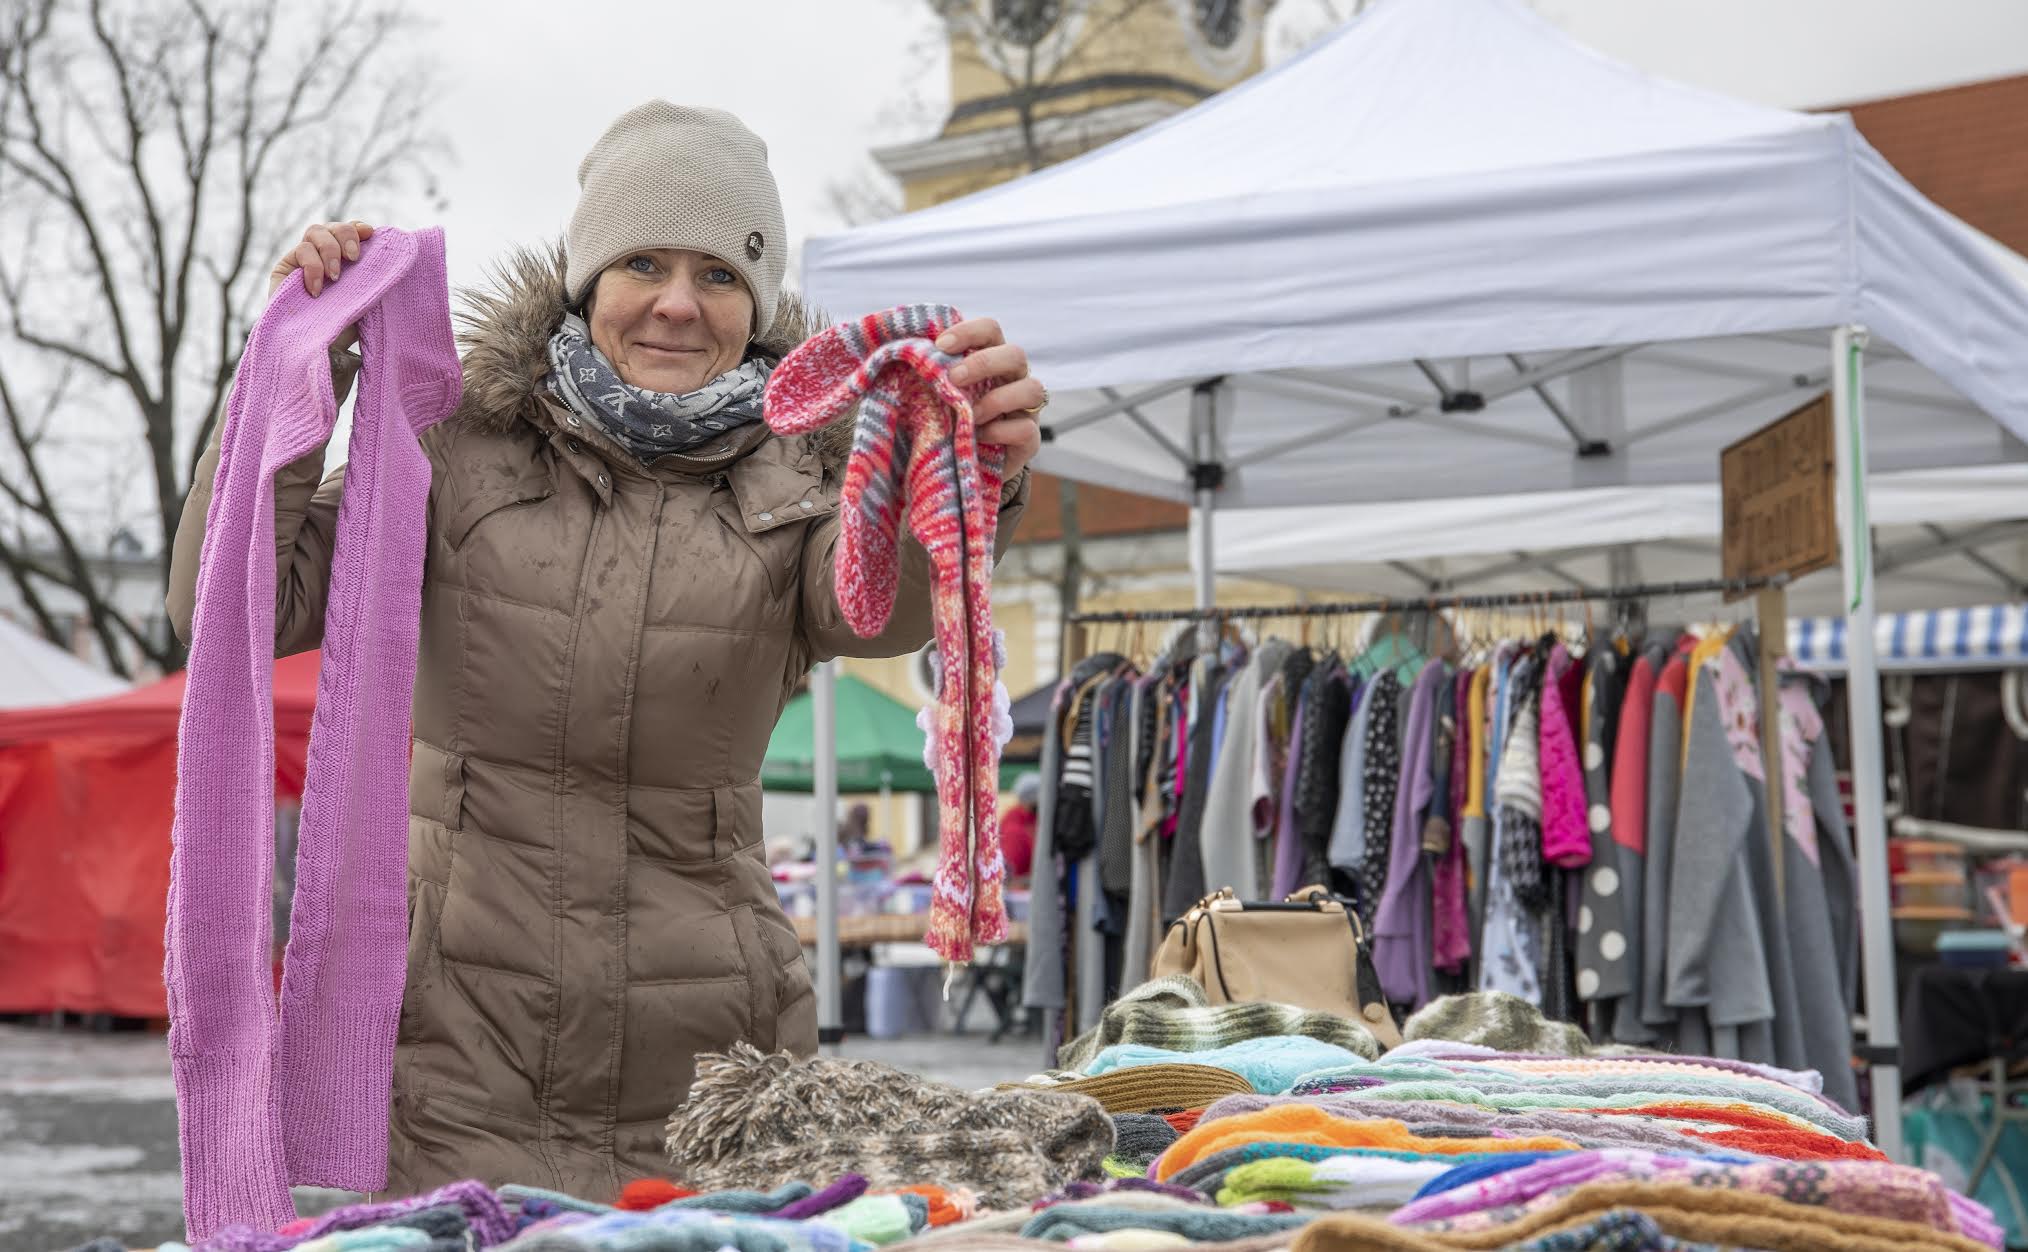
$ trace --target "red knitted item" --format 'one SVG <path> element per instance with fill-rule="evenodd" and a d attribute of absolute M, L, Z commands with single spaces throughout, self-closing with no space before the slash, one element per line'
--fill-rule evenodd
<path fill-rule="evenodd" d="M 971 395 L 951 382 L 947 372 L 960 358 L 935 349 L 934 339 L 962 318 L 946 305 L 907 305 L 832 327 L 799 346 L 773 372 L 766 388 L 765 419 L 781 435 L 808 433 L 857 408 L 854 442 L 842 487 L 835 577 L 837 600 L 847 623 L 863 638 L 878 634 L 891 615 L 898 586 L 902 516 L 929 554 L 935 639 L 940 669 L 932 735 L 939 804 L 941 849 L 926 944 L 949 962 L 969 961 L 975 944 L 1001 941 L 1007 933 L 996 809 L 999 747 L 992 733 L 992 700 L 997 671 L 989 596 L 1004 451 L 976 445 Z"/>
<path fill-rule="evenodd" d="M 1731 1126 L 1735 1129 L 1714 1131 L 1688 1130 L 1690 1136 L 1722 1146 L 1760 1155 L 1796 1161 L 1843 1159 L 1885 1161 L 1889 1159 L 1871 1144 L 1844 1140 L 1819 1131 L 1798 1127 L 1784 1119 L 1745 1107 L 1687 1103 L 1659 1103 L 1628 1108 L 1596 1110 L 1606 1114 L 1653 1117 Z"/>
<path fill-rule="evenodd" d="M 1183 1110 L 1163 1115 L 1164 1119 L 1179 1135 L 1187 1133 L 1196 1127 L 1206 1109 L 1201 1108 Z"/>
<path fill-rule="evenodd" d="M 676 1185 L 664 1179 L 647 1178 L 635 1180 L 624 1185 L 615 1207 L 625 1211 L 649 1211 L 678 1199 L 693 1197 L 700 1193 Z"/>

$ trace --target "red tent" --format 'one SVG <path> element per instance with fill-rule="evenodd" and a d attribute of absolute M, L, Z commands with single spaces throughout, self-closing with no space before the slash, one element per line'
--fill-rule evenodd
<path fill-rule="evenodd" d="M 0 712 L 0 1012 L 64 1011 L 156 1018 L 167 1016 L 163 981 L 165 906 L 176 779 L 176 746 L 186 675 L 181 673 L 119 695 L 66 705 Z M 320 657 L 312 651 L 274 664 L 277 797 L 300 798 Z"/>

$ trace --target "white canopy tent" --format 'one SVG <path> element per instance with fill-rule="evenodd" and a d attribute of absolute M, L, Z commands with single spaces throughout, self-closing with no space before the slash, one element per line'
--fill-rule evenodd
<path fill-rule="evenodd" d="M 1390 0 L 1307 54 L 1195 108 L 1082 158 L 962 200 L 808 244 L 803 285 L 818 306 L 850 313 L 928 298 L 999 318 L 1056 393 L 1041 467 L 1069 477 L 1191 502 L 1199 603 L 1211 601 L 1213 510 L 1409 501 L 1576 488 L 1710 484 L 1719 449 L 1830 385 L 1837 403 L 1842 524 L 1855 673 L 1871 673 L 1872 570 L 1864 474 L 2028 460 L 2028 300 L 1972 232 L 1913 191 L 1843 118 L 1766 109 L 1656 80 L 1579 47 L 1513 0 Z M 1863 913 L 1888 912 L 1875 695 L 1863 681 L 1854 705 Z M 1874 925 L 1865 944 L 1877 1105 L 1899 1105 L 1890 935 Z M 1881 343 L 1860 401 L 1861 324 Z M 1890 1153 L 1899 1141 L 1892 1117 L 1879 1130 Z"/>
<path fill-rule="evenodd" d="M 1683 582 L 1720 576 L 1721 500 L 1716 482 L 1637 488 L 1615 487 L 1479 496 L 1418 502 L 1359 504 L 1327 508 L 1242 510 L 1219 519 L 1215 557 L 1217 571 L 1329 593 L 1406 597 L 1435 593 L 1514 593 L 1547 586 L 1609 586 L 1631 582 Z M 1891 612 L 1983 603 L 2028 590 L 2028 463 L 1877 474 L 1868 482 L 1881 606 Z M 1787 599 L 1792 613 L 1841 613 L 1842 588 L 1834 570 L 1790 583 Z M 1687 601 L 1675 607 L 1692 616 L 1711 605 Z"/>
<path fill-rule="evenodd" d="M 127 684 L 50 643 L 28 629 L 6 618 L 0 618 L 0 708 L 23 708 L 60 704 L 114 694 L 126 689 Z"/>

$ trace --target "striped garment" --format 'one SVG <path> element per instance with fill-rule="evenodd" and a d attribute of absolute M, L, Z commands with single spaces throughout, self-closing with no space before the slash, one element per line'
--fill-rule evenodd
<path fill-rule="evenodd" d="M 954 308 L 927 304 L 903 306 L 832 327 L 790 352 L 770 377 L 765 396 L 765 420 L 780 435 L 811 432 L 856 406 L 855 438 L 841 493 L 835 593 L 846 621 L 862 638 L 877 635 L 891 616 L 899 580 L 901 522 L 929 552 L 934 632 L 940 667 L 930 741 L 935 755 L 941 849 L 926 944 L 949 962 L 970 961 L 975 944 L 999 942 L 1007 935 L 997 811 L 999 744 L 993 730 L 993 693 L 998 671 L 989 595 L 1004 450 L 976 443 L 972 403 L 985 384 L 967 391 L 950 382 L 949 371 L 961 358 L 935 349 L 935 338 L 962 319 Z"/>
<path fill-rule="evenodd" d="M 1117 1044 L 1138 1044 L 1179 1052 L 1208 1051 L 1250 1039 L 1277 1036 L 1301 1036 L 1336 1045 L 1370 1061 L 1378 1058 L 1383 1050 L 1365 1024 L 1346 1017 L 1265 1001 L 1213 1005 L 1203 987 L 1189 975 L 1173 974 L 1145 982 L 1107 1006 L 1098 1025 L 1059 1049 L 1058 1064 L 1065 1070 L 1082 1071 L 1104 1048 Z"/>

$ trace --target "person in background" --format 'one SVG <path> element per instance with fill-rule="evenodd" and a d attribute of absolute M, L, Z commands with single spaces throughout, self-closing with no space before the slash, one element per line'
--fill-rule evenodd
<path fill-rule="evenodd" d="M 838 829 L 838 847 L 841 854 L 851 855 L 864 848 L 870 840 L 870 806 L 863 802 L 856 802 L 849 808 Z"/>
<path fill-rule="evenodd" d="M 1041 783 L 1039 775 L 1033 772 L 1020 775 L 1015 784 L 1015 801 L 1001 817 L 1000 835 L 1007 878 L 1024 882 L 1030 877 L 1037 830 L 1038 811 Z"/>

